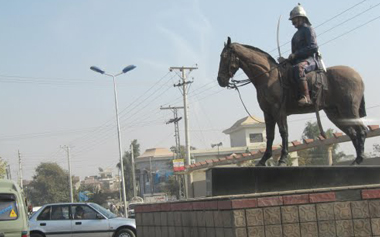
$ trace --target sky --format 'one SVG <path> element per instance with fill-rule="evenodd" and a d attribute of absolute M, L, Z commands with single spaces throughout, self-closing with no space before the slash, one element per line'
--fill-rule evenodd
<path fill-rule="evenodd" d="M 1 0 L 0 17 L 0 133 L 0 156 L 10 164 L 14 180 L 18 174 L 18 150 L 21 155 L 24 179 L 31 179 L 37 166 L 42 162 L 56 162 L 67 170 L 67 155 L 62 146 L 70 146 L 72 173 L 81 177 L 98 174 L 98 167 L 111 168 L 117 172 L 115 167 L 119 160 L 112 78 L 91 71 L 90 66 L 96 66 L 111 74 L 117 74 L 127 65 L 136 65 L 135 69 L 116 78 L 118 94 L 122 149 L 127 150 L 132 140 L 137 138 L 142 154 L 146 149 L 160 147 L 169 148 L 175 144 L 174 125 L 165 123 L 174 116 L 170 110 L 160 110 L 160 106 L 183 106 L 180 88 L 172 86 L 180 81 L 179 71 L 169 72 L 170 67 L 199 67 L 186 76 L 192 82 L 189 89 L 189 110 L 190 144 L 198 149 L 209 149 L 211 144 L 222 142 L 224 147 L 230 147 L 229 137 L 221 132 L 247 115 L 236 91 L 219 87 L 216 80 L 219 66 L 220 54 L 229 35 L 234 42 L 256 46 L 277 58 L 276 35 L 277 21 L 281 15 L 280 34 L 281 53 L 286 56 L 291 52 L 289 42 L 296 30 L 288 20 L 289 13 L 299 1 L 304 7 L 317 34 L 319 44 L 326 66 L 349 65 L 360 73 L 366 86 L 365 95 L 368 116 L 364 120 L 367 125 L 380 124 L 379 78 L 380 32 L 380 0 L 298 1 L 281 1 L 173 0 L 159 1 L 95 0 L 68 0 L 62 1 L 40 0 L 29 1 L 15 0 L 9 1 Z M 315 114 L 289 116 L 289 140 L 299 140 L 306 123 L 316 121 Z M 242 97 L 251 114 L 262 118 L 263 114 L 258 105 L 254 85 L 247 85 L 241 89 Z M 352 143 L 343 143 L 339 148 L 347 154 L 354 154 Z M 380 143 L 379 138 L 367 139 L 366 152 L 371 153 L 373 144 Z M 332 128 L 339 131 L 322 113 L 322 122 L 325 129 Z M 181 145 L 185 143 L 183 119 L 180 124 Z M 245 74 L 240 69 L 234 79 L 246 79 Z M 275 143 L 281 143 L 277 130 Z M 179 116 L 183 116 L 183 111 L 179 111 Z"/>

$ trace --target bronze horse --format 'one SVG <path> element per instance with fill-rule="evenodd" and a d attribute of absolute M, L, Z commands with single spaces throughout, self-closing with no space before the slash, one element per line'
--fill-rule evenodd
<path fill-rule="evenodd" d="M 221 55 L 217 81 L 221 87 L 226 87 L 230 85 L 230 80 L 239 68 L 241 68 L 255 87 L 257 92 L 257 97 L 260 107 L 264 113 L 266 128 L 267 139 L 266 150 L 262 158 L 257 164 L 257 166 L 265 166 L 266 161 L 272 156 L 272 149 L 275 125 L 278 125 L 282 141 L 282 147 L 279 165 L 285 166 L 288 153 L 288 133 L 287 116 L 293 114 L 298 114 L 316 112 L 315 106 L 299 107 L 294 97 L 297 92 L 296 86 L 284 86 L 285 82 L 291 80 L 281 70 L 280 65 L 267 53 L 255 47 L 236 43 L 231 43 L 229 36 Z M 320 106 L 317 110 L 323 109 L 330 120 L 339 128 L 350 137 L 356 150 L 356 158 L 352 164 L 359 164 L 363 161 L 364 145 L 367 132 L 365 127 L 360 118 L 366 116 L 364 101 L 364 84 L 360 75 L 352 68 L 345 66 L 328 67 L 326 73 L 328 90 L 324 92 L 323 100 Z"/>

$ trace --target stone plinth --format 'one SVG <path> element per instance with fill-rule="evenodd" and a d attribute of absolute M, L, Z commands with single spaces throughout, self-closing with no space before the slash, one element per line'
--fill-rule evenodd
<path fill-rule="evenodd" d="M 206 171 L 206 176 L 207 196 L 231 195 L 286 191 L 294 190 L 313 189 L 332 187 L 338 187 L 373 184 L 380 184 L 380 166 L 335 166 L 329 167 L 323 166 L 317 167 L 240 167 L 212 168 Z"/>

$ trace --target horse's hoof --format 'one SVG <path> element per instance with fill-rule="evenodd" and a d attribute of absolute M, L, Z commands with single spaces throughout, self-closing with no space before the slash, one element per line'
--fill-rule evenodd
<path fill-rule="evenodd" d="M 259 167 L 265 167 L 265 165 L 266 167 L 265 162 L 260 161 L 254 166 Z"/>
<path fill-rule="evenodd" d="M 286 162 L 282 161 L 279 161 L 278 164 L 278 166 L 282 167 L 286 167 L 287 166 Z"/>
<path fill-rule="evenodd" d="M 358 157 L 350 164 L 353 165 L 358 165 L 362 163 L 363 162 L 363 158 L 359 157 Z"/>

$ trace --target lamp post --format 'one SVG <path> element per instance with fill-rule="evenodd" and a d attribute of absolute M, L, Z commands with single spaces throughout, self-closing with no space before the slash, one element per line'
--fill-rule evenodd
<path fill-rule="evenodd" d="M 211 146 L 213 149 L 216 145 L 218 148 L 218 158 L 219 156 L 219 147 L 223 145 L 222 142 L 220 142 L 216 144 L 211 144 Z"/>
<path fill-rule="evenodd" d="M 131 65 L 130 65 L 126 67 L 121 72 L 115 75 L 109 74 L 107 73 L 101 69 L 95 66 L 90 67 L 90 69 L 96 72 L 107 76 L 112 77 L 113 81 L 114 88 L 115 106 L 116 116 L 117 128 L 118 140 L 119 154 L 121 171 L 122 181 L 123 205 L 124 203 L 124 215 L 127 216 L 127 212 L 126 193 L 125 186 L 124 169 L 123 160 L 122 156 L 123 156 L 122 152 L 121 141 L 121 135 L 119 122 L 118 107 L 117 92 L 116 87 L 116 83 L 115 79 L 116 77 L 134 69 L 137 66 Z"/>

